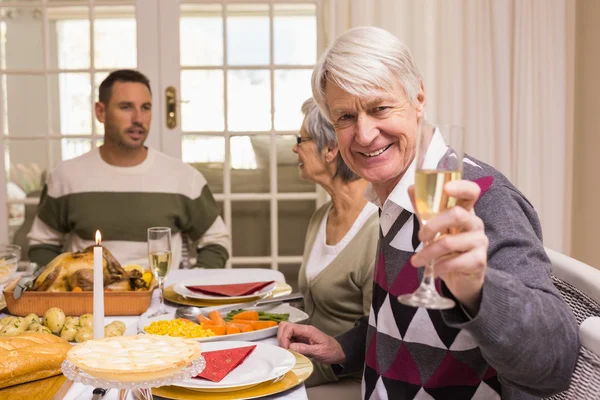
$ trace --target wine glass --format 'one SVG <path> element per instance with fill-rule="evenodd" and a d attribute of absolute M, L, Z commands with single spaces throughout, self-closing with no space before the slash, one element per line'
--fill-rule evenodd
<path fill-rule="evenodd" d="M 164 304 L 164 282 L 170 270 L 172 260 L 171 243 L 171 229 L 166 227 L 152 227 L 148 229 L 148 243 L 149 263 L 155 277 L 159 283 L 160 299 L 159 310 L 148 317 L 152 317 L 167 314 Z"/>
<path fill-rule="evenodd" d="M 417 217 L 421 225 L 425 226 L 430 219 L 440 212 L 455 205 L 456 200 L 445 193 L 444 186 L 449 181 L 462 179 L 464 129 L 458 126 L 442 125 L 433 126 L 423 122 L 417 140 L 415 161 L 416 166 L 414 192 Z M 441 310 L 453 308 L 456 304 L 453 300 L 442 296 L 436 291 L 434 272 L 434 260 L 425 266 L 423 278 L 419 287 L 414 293 L 399 296 L 398 301 L 402 304 L 410 306 Z M 443 234 L 448 234 L 448 232 L 438 232 L 434 240 L 438 239 Z M 443 155 L 443 162 L 439 161 Z M 424 243 L 425 247 L 430 243 Z"/>

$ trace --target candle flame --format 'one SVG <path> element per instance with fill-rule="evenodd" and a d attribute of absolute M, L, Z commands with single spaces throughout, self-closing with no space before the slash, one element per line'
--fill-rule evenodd
<path fill-rule="evenodd" d="M 97 230 L 95 236 L 96 244 L 99 245 L 100 245 L 101 241 L 101 234 L 99 230 Z"/>

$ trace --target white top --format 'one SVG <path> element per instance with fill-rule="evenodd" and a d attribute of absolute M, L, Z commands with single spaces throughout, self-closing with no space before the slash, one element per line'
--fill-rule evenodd
<path fill-rule="evenodd" d="M 317 275 L 323 270 L 337 257 L 360 230 L 371 215 L 378 211 L 378 207 L 372 203 L 367 202 L 359 215 L 345 236 L 336 245 L 326 245 L 326 229 L 329 210 L 331 209 L 331 205 L 327 211 L 326 217 L 322 219 L 319 229 L 306 264 L 306 273 L 307 281 L 309 281 Z"/>

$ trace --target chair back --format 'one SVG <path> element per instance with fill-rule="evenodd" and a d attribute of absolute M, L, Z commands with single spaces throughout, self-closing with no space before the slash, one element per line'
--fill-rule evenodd
<path fill-rule="evenodd" d="M 573 312 L 580 327 L 579 333 L 582 346 L 569 389 L 549 398 L 553 400 L 569 400 L 573 399 L 584 400 L 596 400 L 600 398 L 600 271 L 590 266 L 556 251 L 546 248 L 547 253 L 552 263 L 552 278 L 553 282 Z"/>

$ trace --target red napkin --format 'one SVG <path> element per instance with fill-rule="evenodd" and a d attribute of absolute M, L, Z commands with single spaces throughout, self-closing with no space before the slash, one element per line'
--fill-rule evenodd
<path fill-rule="evenodd" d="M 230 349 L 229 349 L 206 352 L 202 352 L 202 356 L 205 358 L 206 366 L 204 370 L 194 378 L 203 378 L 215 382 L 219 382 L 228 374 L 245 360 L 255 349 L 256 345 Z"/>
<path fill-rule="evenodd" d="M 252 294 L 275 282 L 273 281 L 267 281 L 263 282 L 251 282 L 235 284 L 215 285 L 185 286 L 190 290 L 211 295 L 228 296 L 228 297 L 235 296 L 242 296 Z"/>

